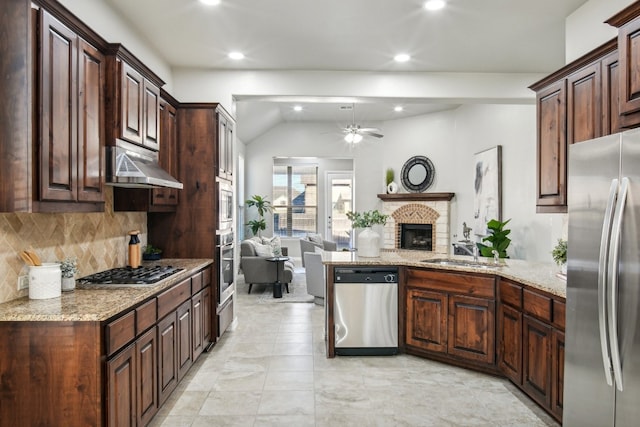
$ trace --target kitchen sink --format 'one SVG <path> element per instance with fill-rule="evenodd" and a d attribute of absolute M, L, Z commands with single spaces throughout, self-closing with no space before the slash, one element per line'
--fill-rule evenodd
<path fill-rule="evenodd" d="M 493 269 L 500 268 L 505 266 L 505 264 L 495 264 L 483 262 L 475 261 L 452 259 L 439 259 L 426 259 L 421 261 L 421 262 L 445 266 L 463 267 L 468 268 L 489 269 Z"/>

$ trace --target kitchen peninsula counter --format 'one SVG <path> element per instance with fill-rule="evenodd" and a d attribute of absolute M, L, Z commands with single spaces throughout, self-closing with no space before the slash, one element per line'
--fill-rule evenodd
<path fill-rule="evenodd" d="M 93 285 L 78 285 L 74 291 L 62 293 L 61 297 L 37 300 L 25 297 L 0 304 L 0 321 L 104 321 L 123 311 L 172 286 L 213 263 L 213 259 L 165 259 L 157 261 L 143 262 L 143 265 L 150 265 L 172 266 L 183 270 L 153 285 L 141 286 Z"/>
<path fill-rule="evenodd" d="M 443 259 L 443 257 L 418 251 L 396 250 L 381 250 L 380 257 L 373 258 L 365 257 L 358 257 L 357 252 L 344 251 L 330 252 L 326 251 L 322 253 L 324 265 L 337 265 L 346 266 L 351 265 L 365 266 L 370 265 L 401 266 L 423 268 L 438 270 L 471 272 L 497 276 L 513 280 L 536 289 L 541 290 L 562 298 L 566 298 L 566 282 L 558 277 L 559 268 L 555 263 L 531 262 L 521 260 L 503 259 L 499 260 L 502 266 L 497 268 L 482 268 L 467 266 L 443 265 L 423 261 L 431 259 Z M 466 261 L 473 261 L 471 256 L 451 256 L 446 259 Z M 491 258 L 482 258 L 478 261 L 491 265 L 493 261 Z"/>

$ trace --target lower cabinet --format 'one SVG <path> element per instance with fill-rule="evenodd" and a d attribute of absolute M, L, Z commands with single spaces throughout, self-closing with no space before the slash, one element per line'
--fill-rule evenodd
<path fill-rule="evenodd" d="M 504 375 L 517 384 L 522 383 L 522 313 L 519 311 L 505 304 L 500 304 L 498 310 L 498 367 Z"/>
<path fill-rule="evenodd" d="M 551 353 L 552 331 L 551 327 L 530 317 L 525 315 L 523 319 L 523 379 L 522 386 L 527 394 L 541 405 L 548 408 L 551 406 Z"/>
<path fill-rule="evenodd" d="M 487 276 L 475 276 L 471 274 L 448 273 L 414 269 L 408 269 L 407 276 L 405 333 L 408 350 L 422 350 L 446 355 L 455 360 L 466 361 L 487 366 L 495 366 L 495 279 Z"/>
<path fill-rule="evenodd" d="M 211 277 L 200 272 L 191 278 L 181 282 L 143 305 L 145 310 L 134 309 L 107 324 L 105 329 L 108 342 L 113 343 L 112 347 L 118 343 L 123 343 L 127 346 L 121 349 L 111 348 L 110 354 L 115 354 L 107 360 L 107 425 L 112 426 L 142 426 L 147 425 L 177 386 L 197 358 L 201 354 L 211 338 L 210 330 L 212 308 L 206 305 L 211 305 L 211 283 L 202 283 L 202 277 Z M 154 314 L 157 299 L 157 313 L 163 317 L 149 328 L 148 317 L 142 323 L 143 314 L 151 311 L 148 307 L 152 301 Z M 131 336 L 132 324 L 143 324 L 149 329 L 138 332 L 135 341 L 127 345 L 124 337 Z M 131 321 L 135 312 L 136 322 Z M 192 282 L 194 291 L 192 296 Z"/>

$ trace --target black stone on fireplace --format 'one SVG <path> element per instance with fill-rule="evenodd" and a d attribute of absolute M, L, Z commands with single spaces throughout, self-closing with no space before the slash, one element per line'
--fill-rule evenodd
<path fill-rule="evenodd" d="M 404 249 L 431 251 L 433 250 L 433 228 L 432 224 L 412 224 L 407 223 L 401 224 L 400 237 L 400 248 Z"/>

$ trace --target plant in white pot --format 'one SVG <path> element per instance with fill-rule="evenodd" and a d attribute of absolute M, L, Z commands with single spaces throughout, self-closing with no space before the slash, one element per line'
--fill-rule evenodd
<path fill-rule="evenodd" d="M 70 291 L 75 289 L 75 275 L 78 271 L 77 264 L 77 258 L 66 258 L 60 262 L 60 267 L 62 278 L 61 287 L 62 285 L 62 291 Z"/>
<path fill-rule="evenodd" d="M 558 241 L 558 242 L 551 252 L 553 258 L 557 265 L 561 267 L 562 274 L 566 274 L 567 270 L 567 248 L 568 242 L 561 238 Z"/>
<path fill-rule="evenodd" d="M 380 250 L 380 235 L 372 229 L 372 225 L 385 225 L 388 217 L 388 215 L 382 214 L 377 210 L 360 213 L 351 211 L 346 213 L 347 218 L 352 221 L 352 228 L 364 228 L 358 235 L 357 244 L 358 257 L 378 257 Z"/>

